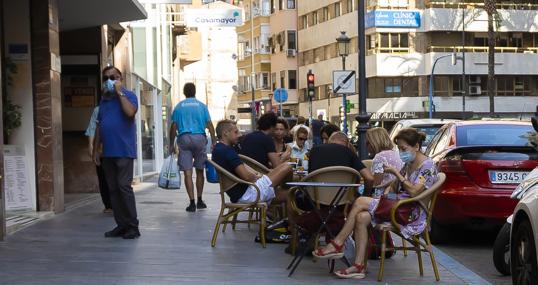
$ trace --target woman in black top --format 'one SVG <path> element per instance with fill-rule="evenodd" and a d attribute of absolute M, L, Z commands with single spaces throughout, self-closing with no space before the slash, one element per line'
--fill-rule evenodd
<path fill-rule="evenodd" d="M 286 146 L 285 138 L 288 134 L 289 128 L 287 121 L 283 118 L 277 118 L 277 123 L 275 129 L 273 133 L 273 138 L 276 150 L 280 157 L 280 161 L 285 161 L 289 160 L 291 153 L 291 149 L 287 144 Z"/>

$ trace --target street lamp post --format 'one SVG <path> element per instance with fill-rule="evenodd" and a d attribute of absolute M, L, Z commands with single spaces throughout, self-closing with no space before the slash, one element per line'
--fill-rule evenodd
<path fill-rule="evenodd" d="M 336 38 L 336 39 L 338 46 L 338 52 L 342 59 L 342 70 L 346 70 L 345 63 L 346 58 L 349 54 L 350 44 L 350 38 L 347 36 L 345 31 L 341 31 L 341 32 L 340 36 Z M 346 135 L 348 133 L 347 114 L 346 102 L 347 104 L 346 96 L 347 98 L 346 93 L 342 94 L 342 105 L 344 117 L 343 124 L 343 131 Z"/>
<path fill-rule="evenodd" d="M 369 127 L 368 123 L 371 115 L 367 114 L 366 109 L 367 93 L 366 82 L 365 59 L 366 52 L 365 37 L 365 9 L 364 0 L 359 0 L 358 3 L 359 6 L 357 10 L 358 16 L 358 67 L 359 89 L 359 114 L 355 117 L 359 124 L 357 128 L 357 132 L 359 135 L 359 155 L 361 160 L 368 159 L 368 152 L 366 146 L 366 132 Z"/>
<path fill-rule="evenodd" d="M 436 65 L 438 61 L 444 58 L 451 57 L 452 57 L 452 64 L 455 65 L 457 60 L 460 60 L 464 58 L 460 57 L 457 57 L 455 53 L 453 53 L 453 54 L 440 56 L 435 60 L 431 71 L 429 85 L 429 118 L 432 119 L 433 115 L 433 99 L 434 79 L 434 74 Z"/>

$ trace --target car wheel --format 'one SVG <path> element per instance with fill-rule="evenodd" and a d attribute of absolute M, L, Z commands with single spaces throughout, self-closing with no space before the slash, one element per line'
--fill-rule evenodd
<path fill-rule="evenodd" d="M 493 259 L 495 267 L 501 274 L 506 275 L 510 275 L 510 229 L 511 223 L 505 223 L 499 232 L 496 238 L 493 249 Z"/>
<path fill-rule="evenodd" d="M 449 232 L 447 231 L 447 227 L 440 224 L 434 219 L 431 220 L 430 237 L 432 244 L 443 244 L 447 242 L 449 237 L 448 238 Z"/>
<path fill-rule="evenodd" d="M 538 271 L 535 242 L 531 226 L 528 220 L 523 220 L 513 232 L 513 237 L 511 241 L 511 264 L 512 280 L 515 285 L 538 284 Z"/>

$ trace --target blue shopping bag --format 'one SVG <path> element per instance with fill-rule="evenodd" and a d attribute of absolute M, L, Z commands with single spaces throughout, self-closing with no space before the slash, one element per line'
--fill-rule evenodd
<path fill-rule="evenodd" d="M 209 183 L 219 183 L 219 180 L 217 172 L 214 166 L 206 160 L 205 166 L 205 170 L 206 178 Z"/>

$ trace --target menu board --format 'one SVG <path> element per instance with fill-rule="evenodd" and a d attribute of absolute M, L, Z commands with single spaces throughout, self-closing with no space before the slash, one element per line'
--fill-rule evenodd
<path fill-rule="evenodd" d="M 33 208 L 33 201 L 31 195 L 30 185 L 28 183 L 27 163 L 26 159 L 24 146 L 10 145 L 4 145 L 4 184 L 6 203 L 6 210 L 20 210 Z"/>

